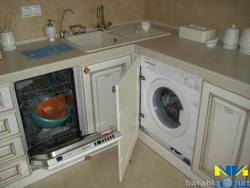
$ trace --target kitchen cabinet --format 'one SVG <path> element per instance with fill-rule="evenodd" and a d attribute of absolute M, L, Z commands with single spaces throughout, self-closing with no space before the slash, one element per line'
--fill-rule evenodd
<path fill-rule="evenodd" d="M 16 111 L 9 85 L 0 87 L 0 187 L 10 183 L 29 175 L 30 171 L 22 140 L 22 138 L 17 118 Z"/>
<path fill-rule="evenodd" d="M 250 111 L 250 100 L 235 94 L 204 81 L 203 87 L 200 110 L 195 149 L 192 169 L 194 172 L 205 180 L 213 180 L 222 181 L 225 179 L 231 179 L 232 181 L 239 180 L 243 181 L 248 178 L 240 174 L 236 177 L 224 176 L 221 172 L 220 176 L 214 176 L 214 165 L 224 167 L 234 165 L 239 168 L 250 164 L 250 159 L 249 155 L 250 151 L 250 123 L 249 119 Z"/>
<path fill-rule="evenodd" d="M 116 106 L 115 93 L 112 92 L 112 87 L 117 84 L 128 67 L 131 65 L 132 55 L 126 56 L 114 59 L 99 63 L 84 67 L 82 67 L 83 90 L 84 96 L 85 110 L 86 116 L 86 122 L 88 129 L 88 133 L 104 131 L 110 128 L 110 126 L 117 126 L 116 113 Z"/>

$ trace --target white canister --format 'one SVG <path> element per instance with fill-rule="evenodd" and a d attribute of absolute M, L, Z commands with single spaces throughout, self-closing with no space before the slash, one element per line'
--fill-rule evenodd
<path fill-rule="evenodd" d="M 3 32 L 5 33 L 1 33 L 1 45 L 3 50 L 6 51 L 11 51 L 16 49 L 16 41 L 14 37 L 13 32 Z"/>
<path fill-rule="evenodd" d="M 244 28 L 243 31 L 242 35 L 239 42 L 240 50 L 240 52 L 245 54 L 250 55 L 250 27 L 246 27 L 248 28 Z"/>
<path fill-rule="evenodd" d="M 223 47 L 227 49 L 236 49 L 238 48 L 239 38 L 239 29 L 235 27 L 234 23 L 232 26 L 232 27 L 227 29 L 223 39 L 224 44 Z"/>

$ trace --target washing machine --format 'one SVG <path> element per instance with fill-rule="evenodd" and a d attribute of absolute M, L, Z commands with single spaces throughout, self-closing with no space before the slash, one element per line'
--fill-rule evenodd
<path fill-rule="evenodd" d="M 198 117 L 202 80 L 201 78 L 187 72 L 168 65 L 145 56 L 142 56 L 141 67 L 141 75 L 145 78 L 141 82 L 141 113 L 145 116 L 141 120 L 141 127 L 144 132 L 187 164 L 191 165 L 193 154 L 196 131 Z"/>

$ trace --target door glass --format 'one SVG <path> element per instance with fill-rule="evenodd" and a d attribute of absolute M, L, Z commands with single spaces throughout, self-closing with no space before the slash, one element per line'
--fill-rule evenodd
<path fill-rule="evenodd" d="M 160 87 L 162 88 L 158 88 L 154 93 L 153 98 L 153 105 L 157 116 L 162 123 L 164 125 L 169 128 L 175 129 L 181 125 L 180 121 L 179 123 L 180 111 L 184 109 L 183 108 L 181 103 L 178 97 L 173 91 L 168 88 Z"/>

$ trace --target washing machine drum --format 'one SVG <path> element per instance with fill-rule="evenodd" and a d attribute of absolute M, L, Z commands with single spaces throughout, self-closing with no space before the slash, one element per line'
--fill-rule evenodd
<path fill-rule="evenodd" d="M 149 88 L 148 97 L 147 101 L 149 102 L 149 107 L 152 116 L 157 126 L 167 135 L 175 137 L 180 136 L 185 133 L 188 128 L 189 122 L 189 111 L 181 92 L 178 87 L 171 82 L 167 80 L 160 79 L 155 81 L 150 84 Z"/>

